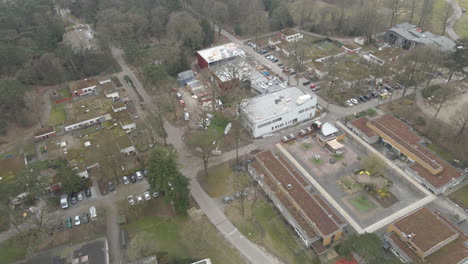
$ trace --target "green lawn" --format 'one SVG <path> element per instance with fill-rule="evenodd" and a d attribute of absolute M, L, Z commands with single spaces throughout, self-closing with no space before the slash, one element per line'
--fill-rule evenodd
<path fill-rule="evenodd" d="M 229 246 L 228 242 L 218 233 L 214 226 L 210 224 L 208 219 L 205 216 L 198 220 L 192 220 L 185 216 L 179 216 L 175 218 L 170 218 L 150 216 L 152 217 L 144 217 L 126 226 L 131 240 L 138 236 L 143 236 L 150 247 L 146 255 L 150 255 L 163 252 L 167 253 L 168 263 L 190 263 L 205 258 L 209 257 L 213 263 L 220 263 L 235 264 L 244 262 L 238 252 Z M 130 240 L 129 248 L 132 242 Z"/>
<path fill-rule="evenodd" d="M 440 156 L 447 161 L 450 161 L 455 159 L 453 155 L 442 148 L 435 144 L 431 144 L 427 145 L 428 148 Z"/>
<path fill-rule="evenodd" d="M 315 165 L 321 165 L 323 163 L 323 159 L 321 159 L 321 158 L 317 160 L 318 159 L 314 159 L 316 158 L 314 157 L 309 160 Z"/>
<path fill-rule="evenodd" d="M 255 205 L 252 218 L 251 203 L 246 206 L 246 212 L 245 217 L 241 216 L 236 208 L 232 206 L 226 207 L 225 212 L 228 217 L 239 230 L 243 234 L 250 240 L 264 247 L 270 252 L 284 261 L 284 263 L 311 263 L 314 255 L 310 249 L 305 249 L 301 243 L 295 236 L 295 232 L 286 222 L 282 216 L 277 211 L 273 209 L 271 204 L 260 198 Z"/>
<path fill-rule="evenodd" d="M 64 106 L 64 103 L 60 104 L 56 104 L 53 102 L 51 102 L 51 107 L 49 120 L 48 121 L 48 125 L 52 126 L 56 126 L 60 125 L 65 121 L 66 117 Z"/>
<path fill-rule="evenodd" d="M 363 212 L 367 211 L 376 207 L 376 206 L 373 202 L 369 200 L 365 194 L 361 194 L 352 199 L 351 202 L 355 208 L 362 212 Z"/>
<path fill-rule="evenodd" d="M 229 161 L 221 164 L 211 167 L 209 169 L 208 177 L 206 177 L 204 172 L 200 171 L 198 175 L 198 180 L 200 184 L 207 194 L 213 197 L 219 197 L 230 194 L 233 190 L 233 187 L 232 187 L 235 177 L 246 176 L 245 174 L 238 174 L 233 171 L 230 166 Z"/>
<path fill-rule="evenodd" d="M 70 91 L 68 86 L 65 87 L 59 90 L 60 95 L 62 99 L 72 97 L 72 95 Z"/>
<path fill-rule="evenodd" d="M 15 262 L 25 258 L 27 249 L 24 245 L 25 245 L 24 237 L 20 236 L 16 236 L 16 237 L 11 238 L 0 244 L 0 264 L 6 264 Z"/>
<path fill-rule="evenodd" d="M 312 144 L 310 143 L 303 143 L 302 145 L 304 150 L 308 150 L 312 148 Z"/>
<path fill-rule="evenodd" d="M 468 13 L 463 13 L 462 15 L 455 25 L 454 29 L 457 34 L 462 38 L 468 38 Z M 457 0 L 461 8 L 464 8 L 468 10 L 468 0 Z"/>
<path fill-rule="evenodd" d="M 459 189 L 451 195 L 459 202 L 462 203 L 465 208 L 468 208 L 468 185 L 465 186 Z"/>

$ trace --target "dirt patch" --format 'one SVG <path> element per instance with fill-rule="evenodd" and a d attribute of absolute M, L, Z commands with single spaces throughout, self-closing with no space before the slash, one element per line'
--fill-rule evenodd
<path fill-rule="evenodd" d="M 370 194 L 374 199 L 374 200 L 378 202 L 380 206 L 384 207 L 382 208 L 387 208 L 391 206 L 399 201 L 399 199 L 390 192 L 386 192 L 386 195 L 388 195 L 388 197 L 382 197 L 376 192 L 371 192 Z"/>
<path fill-rule="evenodd" d="M 134 222 L 143 217 L 164 217 L 171 218 L 176 216 L 169 201 L 165 201 L 165 197 L 161 196 L 157 198 L 152 197 L 150 201 L 145 201 L 141 204 L 129 205 L 127 201 L 125 200 L 118 203 L 118 208 L 120 213 L 126 215 L 126 220 L 128 224 Z"/>

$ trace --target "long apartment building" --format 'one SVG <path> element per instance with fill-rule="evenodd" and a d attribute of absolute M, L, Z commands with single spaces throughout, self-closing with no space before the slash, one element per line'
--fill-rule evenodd
<path fill-rule="evenodd" d="M 306 246 L 311 248 L 319 254 L 326 253 L 326 247 L 333 242 L 341 239 L 343 229 L 347 224 L 339 214 L 335 212 L 319 194 L 311 192 L 309 184 L 289 162 L 282 155 L 269 151 L 256 154 L 256 161 L 248 165 L 248 170 L 277 208 L 293 228 Z"/>

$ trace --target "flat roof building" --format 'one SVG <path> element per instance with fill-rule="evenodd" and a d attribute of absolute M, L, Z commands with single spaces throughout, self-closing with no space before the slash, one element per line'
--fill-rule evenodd
<path fill-rule="evenodd" d="M 426 208 L 422 208 L 403 217 L 388 226 L 387 233 L 384 238 L 390 245 L 392 252 L 404 262 L 439 264 L 456 264 L 467 263 L 468 259 L 468 250 L 466 246 L 468 242 L 468 236 L 459 228 L 445 217 L 440 212 Z"/>
<path fill-rule="evenodd" d="M 199 67 L 202 69 L 210 67 L 214 65 L 229 61 L 233 59 L 238 56 L 243 56 L 245 53 L 237 44 L 233 43 L 229 43 L 227 44 L 221 45 L 206 49 L 198 51 L 196 52 Z"/>
<path fill-rule="evenodd" d="M 291 87 L 272 93 L 266 94 L 243 100 L 240 105 L 240 109 L 244 125 L 255 138 L 261 137 L 267 134 L 273 133 L 279 130 L 299 123 L 314 117 L 316 112 L 317 98 L 314 96 L 306 93 L 295 87 Z"/>
<path fill-rule="evenodd" d="M 387 30 L 385 36 L 385 40 L 391 44 L 399 47 L 405 49 L 409 49 L 413 48 L 418 45 L 423 45 L 432 46 L 437 48 L 443 51 L 451 51 L 455 50 L 456 44 L 454 41 L 444 36 L 439 36 L 432 33 L 428 31 L 424 31 L 417 26 L 405 22 L 397 25 Z"/>
<path fill-rule="evenodd" d="M 378 141 L 382 143 L 391 151 L 395 153 L 402 159 L 408 163 L 406 170 L 413 178 L 430 191 L 437 195 L 458 184 L 464 179 L 464 174 L 459 170 L 438 156 L 424 145 L 424 140 L 420 137 L 406 124 L 391 114 L 386 114 L 370 120 L 364 119 L 356 120 L 349 125 L 352 130 L 359 135 L 373 135 L 374 132 L 379 137 Z"/>
<path fill-rule="evenodd" d="M 339 214 L 335 212 L 319 194 L 311 193 L 309 184 L 287 160 L 286 158 L 279 154 L 269 151 L 256 154 L 256 160 L 248 165 L 248 171 L 252 175 L 295 231 L 307 247 L 312 247 L 319 254 L 325 253 L 326 247 L 331 243 L 340 239 L 344 228 L 347 224 Z"/>

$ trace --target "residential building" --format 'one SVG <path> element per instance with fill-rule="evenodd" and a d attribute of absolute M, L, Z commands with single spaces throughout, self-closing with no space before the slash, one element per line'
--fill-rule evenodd
<path fill-rule="evenodd" d="M 188 83 L 196 79 L 195 73 L 191 70 L 189 70 L 182 72 L 178 73 L 178 81 L 180 86 L 186 86 L 187 84 Z"/>
<path fill-rule="evenodd" d="M 374 133 L 379 136 L 378 142 L 382 143 L 387 149 L 408 163 L 405 171 L 423 186 L 433 193 L 437 195 L 450 189 L 463 181 L 465 176 L 462 171 L 454 167 L 427 148 L 424 144 L 424 140 L 420 137 L 406 124 L 391 114 L 386 114 L 370 120 L 363 119 L 360 125 L 352 124 L 353 131 L 359 135 L 373 135 L 362 123 L 363 123 Z"/>
<path fill-rule="evenodd" d="M 350 55 L 358 53 L 362 48 L 361 46 L 350 42 L 345 42 L 347 43 L 342 43 L 341 49 L 346 52 L 346 53 Z"/>
<path fill-rule="evenodd" d="M 111 113 L 112 111 L 112 101 L 108 99 L 102 95 L 91 97 L 76 101 L 71 102 L 65 106 L 66 116 L 67 114 L 67 119 L 64 124 L 65 131 L 70 131 L 82 128 L 100 123 L 104 121 L 112 119 Z"/>
<path fill-rule="evenodd" d="M 311 186 L 299 172 L 281 154 L 268 151 L 257 154 L 254 162 L 248 164 L 248 171 L 259 184 L 278 210 L 292 227 L 305 245 L 314 249 L 318 255 L 326 252 L 326 247 L 335 241 L 340 240 L 343 232 L 343 228 L 347 225 L 343 218 L 337 214 L 319 194 L 315 193 L 311 193 Z"/>
<path fill-rule="evenodd" d="M 230 43 L 218 46 L 217 46 L 199 51 L 198 50 L 196 54 L 198 61 L 198 66 L 203 69 L 232 60 L 239 56 L 243 56 L 245 53 L 237 44 L 233 43 Z"/>
<path fill-rule="evenodd" d="M 249 132 L 256 138 L 266 135 L 296 124 L 310 119 L 314 117 L 316 113 L 317 98 L 313 95 L 307 94 L 301 90 L 295 87 L 290 87 L 276 92 L 261 95 L 251 98 L 243 100 L 240 105 L 240 109 L 243 123 Z"/>
<path fill-rule="evenodd" d="M 119 112 L 127 110 L 127 106 L 125 102 L 121 101 L 113 101 L 111 105 L 112 110 L 116 113 L 117 112 Z"/>
<path fill-rule="evenodd" d="M 46 127 L 36 131 L 34 134 L 34 140 L 36 141 L 40 141 L 48 139 L 51 137 L 55 137 L 56 136 L 56 132 L 54 128 L 50 127 Z"/>
<path fill-rule="evenodd" d="M 408 52 L 405 50 L 397 47 L 383 46 L 384 47 L 380 47 L 378 51 L 374 52 L 369 51 L 360 53 L 362 59 L 368 62 L 380 65 L 382 66 L 387 63 L 391 63 L 396 61 L 406 54 Z"/>
<path fill-rule="evenodd" d="M 454 224 L 438 211 L 423 207 L 401 218 L 388 226 L 387 233 L 383 238 L 389 245 L 391 251 L 404 263 L 408 263 L 453 264 L 464 264 L 468 263 L 468 252 L 467 248 L 468 240 L 468 236 L 459 227 Z"/>
<path fill-rule="evenodd" d="M 289 43 L 299 41 L 303 39 L 303 34 L 292 29 L 286 29 L 282 30 L 277 33 L 278 37 L 284 40 Z"/>
<path fill-rule="evenodd" d="M 112 113 L 112 117 L 120 124 L 121 128 L 125 130 L 127 134 L 128 133 L 129 133 L 135 130 L 136 130 L 136 124 L 132 117 L 130 115 L 128 111 L 120 111 L 122 112 Z"/>
<path fill-rule="evenodd" d="M 69 85 L 69 89 L 72 95 L 72 96 L 77 97 L 87 95 L 89 95 L 95 92 L 98 85 L 99 85 L 99 81 L 95 79 L 84 79 L 86 80 L 82 80 L 74 82 L 73 82 Z"/>
<path fill-rule="evenodd" d="M 107 239 L 105 238 L 100 238 L 90 241 L 82 243 L 74 244 L 67 243 L 66 245 L 41 252 L 36 255 L 29 256 L 27 260 L 16 262 L 19 264 L 56 264 L 54 263 L 63 264 L 109 264 L 109 249 Z"/>
<path fill-rule="evenodd" d="M 71 46 L 75 53 L 91 50 L 98 50 L 98 44 L 96 38 L 94 38 L 94 33 L 89 24 L 76 24 L 66 28 L 63 37 L 63 42 Z"/>
<path fill-rule="evenodd" d="M 109 82 L 100 82 L 101 88 L 103 91 L 106 97 L 111 99 L 115 101 L 120 99 L 119 93 L 115 87 L 114 87 L 113 83 L 109 80 Z"/>
<path fill-rule="evenodd" d="M 444 36 L 439 36 L 432 33 L 428 31 L 424 31 L 417 26 L 405 22 L 397 25 L 387 30 L 385 36 L 385 40 L 391 44 L 399 47 L 405 49 L 409 49 L 413 48 L 418 45 L 423 45 L 432 46 L 437 48 L 443 51 L 451 51 L 455 50 L 456 44 L 454 41 Z"/>

